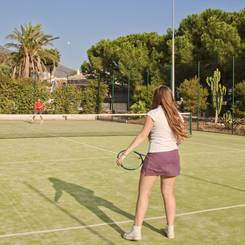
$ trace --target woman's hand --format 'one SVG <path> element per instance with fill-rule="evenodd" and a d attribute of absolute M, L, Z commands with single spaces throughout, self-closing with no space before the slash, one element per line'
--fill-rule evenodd
<path fill-rule="evenodd" d="M 124 160 L 126 157 L 127 156 L 123 153 L 121 154 L 120 155 L 117 159 L 116 162 L 118 166 L 121 166 L 122 165 Z"/>
<path fill-rule="evenodd" d="M 177 145 L 180 145 L 182 142 L 183 144 L 184 138 L 180 137 L 182 138 L 178 138 L 176 142 Z"/>

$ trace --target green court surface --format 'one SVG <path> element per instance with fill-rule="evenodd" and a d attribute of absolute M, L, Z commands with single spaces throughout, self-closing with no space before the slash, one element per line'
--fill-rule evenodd
<path fill-rule="evenodd" d="M 62 126 L 53 122 L 32 125 L 24 122 L 1 122 L 0 138 L 0 245 L 33 245 L 37 244 L 54 245 L 76 245 L 80 244 L 117 245 L 133 243 L 121 239 L 121 234 L 131 228 L 137 192 L 137 183 L 140 171 L 126 171 L 116 166 L 115 161 L 116 153 L 127 146 L 133 137 L 131 133 L 140 129 L 142 126 L 104 122 L 100 124 L 86 122 L 91 126 L 91 136 L 73 137 L 69 136 L 81 136 L 77 127 L 78 122 L 67 122 Z M 220 245 L 241 245 L 245 243 L 245 137 L 198 132 L 194 132 L 193 136 L 185 141 L 180 147 L 182 163 L 182 174 L 178 177 L 175 190 L 177 202 L 176 233 L 176 239 L 170 241 L 162 235 L 162 229 L 166 221 L 164 217 L 163 206 L 158 182 L 154 187 L 143 231 L 143 240 L 136 243 L 144 245 L 168 244 L 195 245 L 201 244 Z M 147 148 L 147 141 L 137 151 L 146 152 Z M 107 130 L 99 136 L 95 136 L 103 126 Z M 119 131 L 126 133 L 120 136 Z M 83 124 L 84 132 L 88 132 Z M 64 129 L 67 128 L 67 136 Z M 108 133 L 114 130 L 114 134 Z"/>

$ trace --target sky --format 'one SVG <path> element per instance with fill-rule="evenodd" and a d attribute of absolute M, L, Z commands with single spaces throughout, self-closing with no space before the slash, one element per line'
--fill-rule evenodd
<path fill-rule="evenodd" d="M 9 41 L 5 37 L 21 25 L 29 23 L 36 24 L 41 22 L 44 32 L 61 38 L 53 42 L 55 48 L 58 48 L 61 54 L 61 64 L 77 70 L 83 62 L 87 59 L 87 50 L 94 44 L 102 39 L 114 39 L 120 36 L 134 33 L 151 32 L 157 32 L 163 35 L 172 24 L 172 0 L 68 0 L 12 0 L 10 1 L 0 1 L 0 45 L 3 45 Z M 195 13 L 199 13 L 208 8 L 217 8 L 229 11 L 238 11 L 245 8 L 245 0 L 175 0 L 175 20 L 177 28 L 181 20 L 187 16 Z"/>

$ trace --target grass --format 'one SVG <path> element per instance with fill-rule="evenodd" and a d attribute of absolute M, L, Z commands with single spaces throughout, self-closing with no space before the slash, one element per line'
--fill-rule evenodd
<path fill-rule="evenodd" d="M 36 133 L 48 130 L 52 132 L 63 131 L 56 124 L 46 122 L 42 125 L 36 124 L 13 123 L 1 123 L 0 136 L 8 137 L 6 131 L 11 130 L 13 137 L 16 133 L 20 138 L 4 139 L 0 140 L 1 155 L 0 156 L 0 244 L 8 245 L 12 244 L 25 245 L 43 244 L 47 245 L 62 244 L 74 245 L 79 244 L 106 245 L 131 244 L 121 238 L 120 234 L 131 227 L 137 193 L 137 184 L 139 171 L 129 172 L 115 166 L 115 157 L 117 152 L 124 148 L 132 140 L 132 136 L 70 137 L 22 138 L 30 129 Z M 179 244 L 183 245 L 214 244 L 240 245 L 245 243 L 244 233 L 245 229 L 244 215 L 245 203 L 245 137 L 208 133 L 194 132 L 193 136 L 181 145 L 182 173 L 177 179 L 176 190 L 177 205 L 176 232 L 176 240 L 170 241 L 160 234 L 166 219 L 158 217 L 164 215 L 163 206 L 158 183 L 154 187 L 147 216 L 148 219 L 143 229 L 143 240 L 137 244 Z M 107 129 L 123 127 L 123 131 L 128 130 L 123 123 L 116 126 L 112 123 L 105 123 Z M 78 130 L 76 123 L 69 122 L 65 127 Z M 145 152 L 147 148 L 147 141 L 137 150 Z M 227 209 L 211 210 L 223 207 L 231 207 Z M 116 224 L 105 224 L 103 223 L 123 222 Z M 140 129 L 135 124 L 133 129 Z M 93 125 L 95 131 L 100 129 Z M 197 210 L 197 213 L 189 213 Z"/>

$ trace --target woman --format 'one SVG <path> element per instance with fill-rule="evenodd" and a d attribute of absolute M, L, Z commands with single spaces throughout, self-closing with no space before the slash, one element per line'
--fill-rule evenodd
<path fill-rule="evenodd" d="M 117 164 L 121 165 L 126 157 L 131 152 L 148 137 L 149 139 L 149 147 L 147 156 L 145 158 L 142 168 L 139 182 L 138 197 L 136 205 L 136 211 L 134 223 L 132 230 L 124 235 L 123 237 L 128 240 L 142 240 L 141 229 L 144 217 L 148 207 L 149 197 L 153 186 L 158 176 L 160 176 L 161 184 L 161 192 L 163 197 L 167 224 L 166 228 L 164 230 L 165 234 L 169 239 L 174 238 L 174 222 L 176 206 L 175 199 L 173 191 L 176 177 L 180 174 L 180 164 L 178 146 L 187 136 L 184 125 L 183 119 L 177 109 L 171 90 L 166 86 L 160 86 L 155 90 L 153 98 L 153 108 L 147 115 L 144 127 L 128 147 L 125 152 L 121 154 L 117 160 Z"/>

